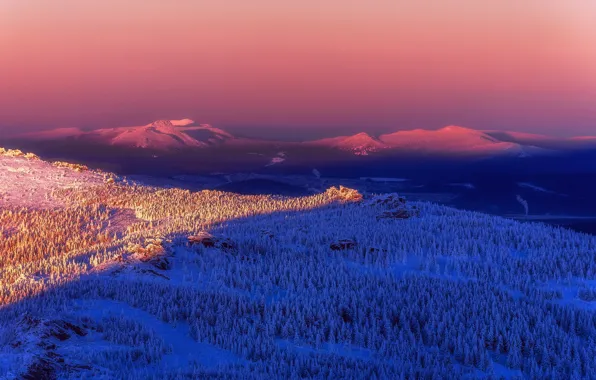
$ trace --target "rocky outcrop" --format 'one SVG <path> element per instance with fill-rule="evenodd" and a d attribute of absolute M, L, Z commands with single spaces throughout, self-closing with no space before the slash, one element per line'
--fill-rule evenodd
<path fill-rule="evenodd" d="M 30 351 L 32 355 L 31 361 L 21 374 L 19 378 L 25 380 L 51 380 L 63 377 L 72 377 L 76 378 L 79 373 L 84 370 L 90 370 L 91 366 L 83 364 L 66 363 L 64 358 L 58 351 L 58 346 L 62 343 L 76 336 L 86 336 L 88 333 L 88 326 L 80 326 L 68 321 L 59 319 L 43 321 L 39 319 L 28 316 L 24 316 L 16 328 L 20 330 L 16 336 L 20 338 L 11 343 L 12 347 Z"/>
<path fill-rule="evenodd" d="M 415 209 L 397 209 L 399 210 L 387 211 L 386 211 L 377 216 L 377 220 L 388 219 L 408 219 L 415 216 L 419 216 L 419 211 Z"/>
<path fill-rule="evenodd" d="M 57 161 L 52 163 L 55 167 L 72 169 L 73 170 L 77 172 L 80 172 L 90 170 L 87 166 L 80 164 L 64 162 L 60 161 Z"/>
<path fill-rule="evenodd" d="M 395 193 L 388 193 L 390 194 L 385 194 L 374 196 L 369 199 L 364 203 L 366 206 L 381 207 L 387 209 L 377 216 L 376 220 L 391 219 L 408 219 L 420 215 L 419 211 L 415 205 L 408 205 L 405 198 Z"/>
<path fill-rule="evenodd" d="M 237 249 L 237 244 L 230 239 L 221 237 L 217 237 L 205 231 L 202 231 L 194 235 L 188 236 L 188 242 L 189 246 L 194 246 L 198 245 L 207 248 L 214 248 L 219 249 L 223 251 L 230 252 L 235 252 Z"/>
<path fill-rule="evenodd" d="M 395 193 L 389 193 L 375 196 L 371 198 L 366 201 L 366 205 L 377 206 L 383 206 L 387 208 L 398 208 L 406 206 L 406 198 L 402 197 Z"/>
<path fill-rule="evenodd" d="M 351 239 L 341 239 L 337 241 L 330 244 L 330 249 L 336 251 L 340 251 L 353 249 L 357 247 L 357 242 Z"/>
<path fill-rule="evenodd" d="M 340 185 L 339 188 L 335 187 L 332 187 L 326 190 L 325 194 L 331 198 L 337 200 L 341 202 L 361 202 L 363 199 L 363 195 L 357 190 L 348 188 Z"/>

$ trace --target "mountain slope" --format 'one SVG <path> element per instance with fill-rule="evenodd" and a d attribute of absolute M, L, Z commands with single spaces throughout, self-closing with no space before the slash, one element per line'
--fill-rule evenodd
<path fill-rule="evenodd" d="M 7 203 L 0 211 L 0 379 L 55 379 L 336 378 L 533 378 L 590 378 L 596 372 L 595 317 L 596 237 L 535 223 L 524 223 L 428 203 L 403 201 L 396 194 L 361 199 L 356 192 L 335 189 L 307 197 L 244 196 L 216 191 L 195 192 L 138 185 L 132 187 L 121 180 L 73 188 L 47 188 L 48 194 L 60 198 L 64 206 L 33 209 Z M 8 156 L 2 161 L 6 168 L 21 168 L 26 158 Z M 19 183 L 35 188 L 37 175 L 22 177 Z M 84 183 L 91 172 L 71 172 Z M 40 165 L 40 170 L 58 173 L 56 167 Z"/>
<path fill-rule="evenodd" d="M 488 130 L 483 132 L 494 138 L 504 142 L 509 142 L 524 145 L 529 145 L 545 149 L 556 150 L 579 150 L 583 149 L 596 148 L 596 137 L 592 136 L 580 136 L 568 138 L 559 138 L 551 136 L 519 132 L 509 131 L 502 131 Z"/>
<path fill-rule="evenodd" d="M 379 135 L 379 140 L 394 149 L 406 152 L 411 152 L 429 154 L 460 155 L 482 156 L 503 155 L 509 155 L 518 156 L 524 154 L 524 149 L 520 144 L 501 141 L 486 134 L 480 131 L 457 126 L 448 126 L 438 130 L 424 130 L 420 129 L 408 131 L 401 131 L 389 134 Z"/>
<path fill-rule="evenodd" d="M 149 125 L 141 127 L 125 128 L 114 130 L 101 130 L 93 132 L 93 136 L 106 137 L 110 145 L 119 145 L 142 148 L 147 148 L 163 150 L 186 147 L 197 147 L 204 146 L 205 142 L 191 137 L 184 132 L 184 128 L 175 126 L 169 121 L 157 121 Z"/>
<path fill-rule="evenodd" d="M 159 120 L 144 126 L 111 128 L 85 131 L 75 128 L 64 128 L 22 136 L 24 140 L 47 141 L 74 140 L 87 141 L 105 145 L 166 151 L 180 149 L 216 148 L 225 147 L 236 149 L 243 147 L 256 149 L 253 153 L 262 153 L 276 150 L 311 148 L 350 152 L 359 156 L 381 154 L 385 155 L 389 154 L 458 157 L 493 157 L 497 156 L 522 157 L 551 154 L 555 151 L 565 151 L 587 149 L 596 149 L 596 137 L 559 138 L 518 132 L 484 131 L 457 126 L 449 126 L 436 130 L 414 129 L 385 134 L 375 137 L 363 132 L 349 136 L 341 136 L 303 142 L 292 142 L 243 138 L 207 124 L 196 125 L 190 118 L 180 120 Z"/>
<path fill-rule="evenodd" d="M 304 143 L 309 145 L 330 147 L 352 152 L 356 155 L 366 155 L 387 148 L 388 146 L 382 142 L 366 133 L 362 132 L 351 136 L 342 136 L 317 140 Z"/>
<path fill-rule="evenodd" d="M 537 154 L 547 154 L 546 150 L 529 144 L 525 144 L 496 137 L 484 132 L 457 126 L 448 126 L 438 130 L 425 130 L 421 129 L 401 131 L 380 135 L 377 139 L 365 133 L 361 133 L 351 136 L 341 136 L 313 141 L 308 144 L 350 151 L 357 155 L 366 155 L 378 152 L 421 155 L 464 156 L 472 156 L 485 157 L 498 156 L 525 157 Z"/>
<path fill-rule="evenodd" d="M 76 128 L 64 128 L 32 134 L 24 135 L 25 138 L 33 140 L 48 140 L 71 139 L 90 141 L 100 144 L 158 150 L 167 150 L 185 148 L 199 148 L 217 145 L 236 138 L 225 131 L 206 124 L 195 126 L 193 121 L 188 119 L 180 120 L 159 120 L 144 126 L 111 128 L 99 129 L 86 132 Z"/>

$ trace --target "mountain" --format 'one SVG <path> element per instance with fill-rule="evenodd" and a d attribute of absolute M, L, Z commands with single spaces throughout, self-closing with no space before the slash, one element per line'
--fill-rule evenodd
<path fill-rule="evenodd" d="M 381 150 L 389 147 L 389 146 L 375 138 L 364 132 L 349 136 L 342 136 L 317 140 L 305 143 L 316 146 L 323 146 L 335 148 L 346 151 L 350 151 L 357 155 L 368 155 L 371 153 L 377 152 Z"/>
<path fill-rule="evenodd" d="M 516 143 L 522 145 L 529 145 L 546 149 L 555 150 L 566 150 L 583 149 L 596 148 L 596 137 L 592 136 L 582 136 L 567 138 L 560 138 L 544 135 L 510 131 L 502 131 L 488 130 L 483 132 L 489 136 L 504 142 Z"/>
<path fill-rule="evenodd" d="M 379 136 L 379 140 L 393 149 L 408 152 L 426 154 L 436 154 L 454 156 L 489 156 L 500 155 L 524 157 L 539 152 L 536 148 L 512 142 L 503 141 L 493 137 L 481 131 L 457 126 L 448 126 L 437 130 L 427 130 L 419 129 L 392 133 Z"/>
<path fill-rule="evenodd" d="M 495 156 L 526 157 L 537 154 L 546 154 L 547 150 L 532 145 L 519 143 L 498 138 L 484 132 L 459 126 L 448 126 L 438 130 L 429 130 L 417 129 L 380 135 L 377 139 L 366 133 L 361 133 L 351 136 L 343 136 L 312 141 L 307 144 L 339 149 L 352 152 L 356 155 L 367 155 L 382 151 L 388 154 L 395 153 L 421 155 L 456 156 L 475 156 L 480 157 Z"/>
<path fill-rule="evenodd" d="M 430 158 L 435 157 L 447 157 L 473 159 L 499 157 L 522 158 L 537 156 L 547 156 L 559 152 L 569 153 L 578 150 L 596 149 L 596 137 L 559 138 L 542 135 L 505 131 L 479 130 L 452 125 L 436 130 L 428 130 L 418 129 L 401 131 L 374 136 L 364 132 L 353 135 L 327 138 L 312 141 L 298 142 L 251 139 L 236 136 L 226 131 L 207 124 L 197 124 L 188 118 L 179 120 L 159 120 L 143 126 L 108 128 L 86 131 L 76 128 L 64 128 L 21 136 L 18 141 L 45 143 L 52 141 L 63 150 L 67 148 L 63 143 L 84 142 L 96 145 L 163 151 L 191 150 L 198 151 L 208 149 L 209 154 L 218 153 L 228 159 L 248 154 L 271 157 L 282 152 L 290 160 L 316 158 L 324 161 L 325 157 L 333 156 L 337 158 L 337 152 L 349 153 L 356 156 L 406 156 Z"/>
<path fill-rule="evenodd" d="M 86 132 L 76 128 L 64 128 L 27 135 L 24 138 L 36 140 L 47 140 L 72 139 L 88 141 L 107 145 L 158 150 L 167 150 L 185 148 L 198 148 L 221 145 L 229 140 L 236 139 L 230 133 L 206 124 L 196 125 L 190 118 L 180 120 L 159 120 L 143 126 L 111 128 L 101 129 Z"/>
<path fill-rule="evenodd" d="M 0 269 L 0 379 L 217 379 L 332 378 L 355 379 L 592 378 L 596 368 L 596 289 L 594 285 L 596 236 L 538 223 L 527 223 L 405 198 L 396 194 L 369 195 L 344 187 L 332 187 L 310 196 L 294 197 L 230 193 L 216 190 L 196 191 L 150 186 L 111 174 L 85 170 L 74 164 L 42 162 L 35 155 L 0 149 Z M 282 191 L 293 190 L 277 183 Z"/>

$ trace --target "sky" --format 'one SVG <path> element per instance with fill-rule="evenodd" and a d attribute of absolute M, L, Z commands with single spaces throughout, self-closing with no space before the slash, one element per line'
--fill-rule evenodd
<path fill-rule="evenodd" d="M 363 131 L 375 133 L 417 128 L 433 129 L 452 124 L 481 129 L 501 129 L 560 135 L 596 135 L 596 1 L 590 0 L 407 0 L 308 0 L 296 1 L 264 0 L 100 0 L 0 0 L 0 132 L 5 135 L 59 127 L 96 128 L 146 124 L 154 120 L 188 118 L 252 135 L 268 133 L 274 137 L 327 135 Z"/>

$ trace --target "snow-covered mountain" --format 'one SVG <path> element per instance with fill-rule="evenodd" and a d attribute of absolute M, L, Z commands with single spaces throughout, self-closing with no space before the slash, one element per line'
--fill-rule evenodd
<path fill-rule="evenodd" d="M 330 147 L 352 152 L 356 155 L 367 155 L 389 147 L 388 145 L 384 143 L 364 132 L 363 132 L 350 136 L 342 136 L 317 140 L 309 142 L 307 144 Z"/>
<path fill-rule="evenodd" d="M 381 151 L 397 153 L 432 155 L 463 156 L 498 156 L 525 157 L 537 154 L 546 154 L 547 150 L 528 144 L 524 144 L 500 139 L 482 131 L 456 126 L 448 126 L 438 130 L 426 130 L 420 129 L 400 131 L 373 137 L 366 133 L 361 133 L 351 136 L 343 136 L 313 141 L 309 144 L 320 146 L 325 146 L 352 152 L 356 155 L 366 155 Z"/>
<path fill-rule="evenodd" d="M 580 136 L 568 138 L 561 138 L 545 135 L 511 131 L 504 131 L 488 130 L 482 132 L 489 136 L 504 142 L 509 142 L 527 146 L 533 146 L 545 149 L 556 150 L 566 150 L 583 149 L 596 148 L 596 136 Z"/>
<path fill-rule="evenodd" d="M 91 131 L 84 131 L 74 128 L 64 128 L 28 135 L 27 138 L 41 140 L 74 139 L 87 140 L 110 145 L 161 150 L 167 150 L 179 148 L 199 148 L 219 145 L 236 138 L 227 132 L 207 124 L 194 125 L 195 121 L 188 119 L 181 120 L 159 120 L 143 126 L 125 127 L 100 129 Z"/>
<path fill-rule="evenodd" d="M 524 146 L 521 144 L 503 141 L 488 135 L 484 132 L 458 126 L 449 126 L 436 130 L 425 130 L 419 129 L 407 131 L 401 131 L 389 134 L 380 135 L 379 140 L 394 149 L 407 152 L 414 152 L 428 154 L 439 154 L 463 156 L 467 155 L 472 156 L 493 156 L 497 155 L 514 156 L 526 156 L 539 151 L 530 146 Z"/>
<path fill-rule="evenodd" d="M 188 118 L 179 120 L 159 120 L 143 126 L 109 128 L 87 131 L 75 128 L 64 128 L 21 136 L 25 139 L 41 141 L 50 140 L 80 140 L 113 146 L 159 150 L 219 148 L 226 146 L 231 148 L 250 147 L 259 147 L 273 151 L 309 148 L 327 148 L 331 151 L 344 151 L 359 156 L 383 154 L 461 157 L 525 157 L 550 154 L 559 151 L 578 149 L 596 148 L 596 137 L 559 138 L 518 132 L 485 131 L 451 125 L 437 130 L 405 130 L 374 136 L 364 132 L 348 136 L 341 136 L 303 142 L 293 142 L 242 138 L 208 124 L 197 124 Z"/>

